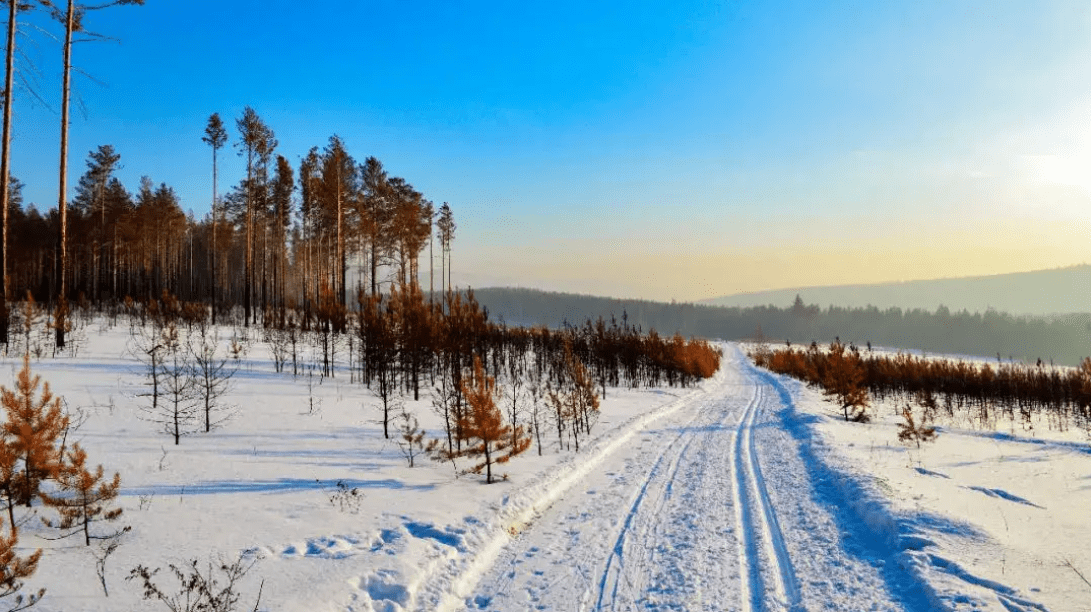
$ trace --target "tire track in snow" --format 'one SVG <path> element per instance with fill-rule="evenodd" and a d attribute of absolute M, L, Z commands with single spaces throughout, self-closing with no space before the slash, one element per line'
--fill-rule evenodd
<path fill-rule="evenodd" d="M 764 384 L 760 381 L 754 381 L 754 395 L 738 420 L 732 443 L 733 473 L 734 477 L 733 490 L 735 500 L 736 526 L 740 572 L 740 593 L 743 610 L 765 610 L 767 601 L 759 551 L 760 547 L 773 575 L 773 587 L 779 604 L 789 610 L 801 609 L 800 595 L 795 575 L 775 511 L 772 506 L 753 442 L 753 429 L 762 399 Z M 755 534 L 755 514 L 761 525 L 761 535 Z"/>
<path fill-rule="evenodd" d="M 750 513 L 750 505 L 747 500 L 749 494 L 748 479 L 745 474 L 743 450 L 740 439 L 745 422 L 757 400 L 759 390 L 756 386 L 754 397 L 750 401 L 744 414 L 740 416 L 734 433 L 731 440 L 731 449 L 729 455 L 732 462 L 730 469 L 732 476 L 732 495 L 735 514 L 735 530 L 737 537 L 737 551 L 740 581 L 740 599 L 743 612 L 760 609 L 761 603 L 762 586 L 760 570 Z"/>
<path fill-rule="evenodd" d="M 833 513 L 820 483 L 812 482 L 812 468 L 829 478 L 820 460 L 806 450 L 785 414 L 793 405 L 777 382 L 749 365 L 740 349 L 730 346 L 716 380 L 705 386 L 706 401 L 689 404 L 655 430 L 648 429 L 649 420 L 626 430 L 627 443 L 609 442 L 617 454 L 596 460 L 597 470 L 585 471 L 579 482 L 559 493 L 514 538 L 506 539 L 502 554 L 480 559 L 472 586 L 449 591 L 475 612 L 539 611 L 718 612 L 725 610 L 756 612 L 935 609 L 902 600 L 898 581 L 910 574 L 896 567 L 898 558 L 858 547 L 871 531 L 860 531 L 857 518 Z"/>
<path fill-rule="evenodd" d="M 664 503 L 671 493 L 673 483 L 677 476 L 681 460 L 696 437 L 692 436 L 677 454 L 670 453 L 687 433 L 685 428 L 661 453 L 626 515 L 610 555 L 607 560 L 599 582 L 599 594 L 594 610 L 599 611 L 604 610 L 604 598 L 606 591 L 610 591 L 609 601 L 610 609 L 614 608 L 624 562 L 624 548 L 626 540 L 632 529 L 634 520 L 642 509 L 644 501 L 650 487 L 656 480 L 664 460 L 670 455 L 669 475 L 661 493 L 656 498 L 656 509 L 650 516 L 657 516 Z M 698 417 L 694 417 L 686 427 L 690 427 Z"/>
<path fill-rule="evenodd" d="M 593 610 L 672 609 L 706 609 L 710 605 L 717 610 L 722 602 L 716 587 L 709 584 L 710 574 L 720 573 L 711 583 L 724 584 L 724 575 L 731 569 L 722 563 L 723 553 L 730 550 L 730 540 L 738 538 L 731 530 L 728 505 L 735 505 L 735 495 L 725 503 L 723 496 L 731 487 L 731 458 L 723 441 L 746 413 L 742 406 L 735 406 L 726 395 L 728 384 L 719 388 L 721 394 L 701 410 L 664 449 L 645 477 L 639 491 L 625 516 L 614 545 L 604 564 L 599 584 L 599 592 Z M 635 553 L 632 565 L 626 566 L 626 548 Z M 711 593 L 703 592 L 702 581 L 711 587 Z M 681 437 L 687 437 L 685 445 L 678 449 Z M 681 499 L 674 499 L 675 489 L 681 492 Z"/>
<path fill-rule="evenodd" d="M 727 602 L 741 599 L 743 611 L 766 612 L 803 609 L 798 582 L 758 458 L 754 430 L 761 425 L 766 404 L 777 397 L 766 389 L 767 383 L 733 367 L 731 376 L 708 389 L 710 397 L 691 415 L 652 435 L 662 439 L 657 449 L 641 457 L 633 454 L 632 465 L 619 470 L 629 487 L 599 481 L 588 484 L 586 493 L 596 496 L 564 495 L 558 513 L 520 535 L 500 565 L 493 568 L 478 594 L 464 600 L 470 608 L 494 610 L 518 609 L 619 611 L 624 610 L 722 610 Z"/>
<path fill-rule="evenodd" d="M 668 404 L 659 407 L 651 412 L 636 416 L 616 429 L 611 434 L 592 443 L 586 456 L 573 458 L 555 472 L 513 494 L 511 501 L 506 500 L 493 524 L 500 522 L 499 529 L 490 529 L 476 545 L 473 553 L 439 572 L 427 571 L 421 581 L 426 584 L 422 602 L 414 598 L 408 609 L 427 609 L 437 612 L 451 612 L 465 608 L 469 601 L 468 597 L 485 572 L 489 570 L 515 535 L 529 526 L 591 472 L 622 448 L 637 434 L 655 422 L 693 404 L 723 391 L 726 370 L 722 368 L 710 380 Z"/>

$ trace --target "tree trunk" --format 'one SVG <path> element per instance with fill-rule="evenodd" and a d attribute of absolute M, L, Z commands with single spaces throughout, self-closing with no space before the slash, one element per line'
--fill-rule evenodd
<path fill-rule="evenodd" d="M 483 444 L 484 450 L 486 468 L 487 476 L 487 484 L 492 484 L 491 463 L 491 451 L 489 442 L 485 441 Z"/>
<path fill-rule="evenodd" d="M 371 258 L 371 290 L 372 296 L 377 296 L 377 283 L 376 279 L 377 275 L 377 254 L 378 250 L 377 235 L 373 235 L 370 240 Z"/>
<path fill-rule="evenodd" d="M 0 247 L 0 279 L 2 283 L 0 290 L 0 343 L 8 345 L 9 312 L 8 299 L 9 281 L 7 272 L 8 268 L 8 248 L 9 202 L 10 142 L 12 107 L 12 98 L 17 6 L 17 0 L 9 0 L 9 14 L 6 55 L 6 71 L 4 93 L 4 110 L 2 134 L 2 145 L 0 153 L 0 207 L 2 207 L 2 235 Z"/>
<path fill-rule="evenodd" d="M 336 180 L 337 180 L 336 193 L 337 217 L 336 225 L 337 229 L 337 245 L 336 250 L 337 264 L 339 267 L 339 281 L 338 293 L 341 306 L 346 305 L 346 257 L 344 244 L 343 221 L 343 211 L 341 187 L 341 176 L 340 176 L 342 161 L 340 156 L 337 161 L 337 166 L 338 170 Z"/>
<path fill-rule="evenodd" d="M 59 191 L 60 243 L 60 273 L 58 299 L 58 316 L 55 322 L 55 343 L 58 350 L 65 348 L 65 330 L 67 314 L 66 299 L 67 286 L 66 282 L 68 267 L 67 256 L 66 173 L 68 135 L 72 36 L 74 27 L 74 0 L 68 0 L 64 49 L 60 146 Z"/>
<path fill-rule="evenodd" d="M 252 172 L 253 167 L 252 158 L 252 147 L 248 147 L 247 164 L 247 211 L 246 234 L 245 276 L 244 285 L 244 327 L 249 327 L 251 317 L 252 251 L 252 237 L 253 215 L 252 193 L 253 189 Z"/>
<path fill-rule="evenodd" d="M 211 321 L 212 325 L 216 325 L 217 295 L 218 273 L 217 262 L 218 264 L 217 241 L 217 227 L 218 223 L 217 214 L 217 151 L 215 146 L 213 146 L 213 189 L 212 212 L 212 240 L 211 263 Z"/>
<path fill-rule="evenodd" d="M 432 230 L 430 221 L 429 236 L 429 253 L 430 263 L 429 268 L 430 282 L 429 305 L 430 307 L 433 303 L 434 285 L 433 279 L 434 269 L 433 241 Z"/>

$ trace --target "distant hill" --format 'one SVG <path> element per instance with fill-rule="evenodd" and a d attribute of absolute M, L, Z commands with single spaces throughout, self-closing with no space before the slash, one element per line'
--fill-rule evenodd
<path fill-rule="evenodd" d="M 806 305 L 793 308 L 794 292 L 783 306 L 731 307 L 618 299 L 517 288 L 486 288 L 473 291 L 478 302 L 489 311 L 489 320 L 524 326 L 544 325 L 556 329 L 565 324 L 582 327 L 586 321 L 601 318 L 609 325 L 611 320 L 647 331 L 653 329 L 666 337 L 674 334 L 731 340 L 753 338 L 759 330 L 772 341 L 802 344 L 832 341 L 835 337 L 862 345 L 922 350 L 933 353 L 1012 357 L 1033 362 L 1038 358 L 1064 365 L 1076 365 L 1084 356 L 1091 355 L 1091 313 L 1056 316 L 1011 315 L 994 310 L 972 311 L 890 307 L 881 310 L 876 308 Z"/>
<path fill-rule="evenodd" d="M 712 305 L 746 307 L 772 305 L 784 308 L 791 305 L 797 293 L 806 303 L 823 306 L 860 307 L 871 305 L 884 309 L 895 306 L 904 310 L 917 308 L 932 311 L 943 305 L 952 311 L 984 312 L 990 308 L 1016 315 L 1046 315 L 1091 312 L 1091 264 L 1063 268 L 1008 274 L 876 284 L 806 287 L 737 294 L 704 300 L 700 303 Z"/>

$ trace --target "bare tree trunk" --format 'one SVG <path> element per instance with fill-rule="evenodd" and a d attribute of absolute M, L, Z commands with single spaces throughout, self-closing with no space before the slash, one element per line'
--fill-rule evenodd
<path fill-rule="evenodd" d="M 0 247 L 0 278 L 2 282 L 0 289 L 0 341 L 6 346 L 8 342 L 9 314 L 8 299 L 9 284 L 8 273 L 8 249 L 9 201 L 10 143 L 14 63 L 16 20 L 18 0 L 9 0 L 9 13 L 6 55 L 6 71 L 4 93 L 4 110 L 2 134 L 2 151 L 0 151 L 0 206 L 2 210 L 2 243 Z"/>
<path fill-rule="evenodd" d="M 262 325 L 266 327 L 267 323 L 265 319 L 268 305 L 267 300 L 268 270 L 267 263 L 268 257 L 267 253 L 268 231 L 267 214 L 263 211 L 262 216 L 261 259 L 261 271 L 260 310 L 262 318 Z"/>
<path fill-rule="evenodd" d="M 338 157 L 337 164 L 337 190 L 336 194 L 337 206 L 337 245 L 336 249 L 337 265 L 339 265 L 339 291 L 338 293 L 341 306 L 346 304 L 346 258 L 344 245 L 343 222 L 343 211 L 341 187 L 341 170 L 342 160 Z"/>
<path fill-rule="evenodd" d="M 60 277 L 58 297 L 58 316 L 55 322 L 55 341 L 57 350 L 65 348 L 65 340 L 67 285 L 66 280 L 68 268 L 67 254 L 66 175 L 68 136 L 72 36 L 74 28 L 74 0 L 68 0 L 64 51 L 60 145 L 59 189 L 60 243 Z"/>
<path fill-rule="evenodd" d="M 213 189 L 212 212 L 212 241 L 211 264 L 211 321 L 212 325 L 216 325 L 217 295 L 218 276 L 217 227 L 218 223 L 217 214 L 217 152 L 216 147 L 213 147 Z"/>
<path fill-rule="evenodd" d="M 251 318 L 252 250 L 253 207 L 252 200 L 253 183 L 252 178 L 252 152 L 248 147 L 247 178 L 247 224 L 244 291 L 244 327 L 249 327 Z"/>
<path fill-rule="evenodd" d="M 117 226 L 115 223 L 114 228 L 113 253 L 112 286 L 112 293 L 115 300 L 118 298 L 118 271 L 119 267 L 118 250 Z"/>
<path fill-rule="evenodd" d="M 377 241 L 377 235 L 373 235 L 370 240 L 371 254 L 371 290 L 372 296 L 377 296 L 377 252 L 378 248 Z"/>
<path fill-rule="evenodd" d="M 432 228 L 430 219 L 429 236 L 429 253 L 430 267 L 429 265 L 430 281 L 429 306 L 432 305 L 434 289 L 434 284 L 433 280 L 434 268 L 433 243 Z"/>
<path fill-rule="evenodd" d="M 310 308 L 308 300 L 307 279 L 310 278 L 311 268 L 311 244 L 308 215 L 304 215 L 303 220 L 303 242 L 304 246 L 303 250 L 304 266 L 303 275 L 300 281 L 302 305 L 304 314 L 309 318 L 310 312 Z"/>
<path fill-rule="evenodd" d="M 101 304 L 101 286 L 104 282 L 106 272 L 105 267 L 108 261 L 107 245 L 105 225 L 106 202 L 104 196 L 105 178 L 99 186 L 100 220 L 100 228 L 98 238 L 99 242 L 96 250 L 97 264 L 95 270 L 94 295 L 96 304 Z"/>

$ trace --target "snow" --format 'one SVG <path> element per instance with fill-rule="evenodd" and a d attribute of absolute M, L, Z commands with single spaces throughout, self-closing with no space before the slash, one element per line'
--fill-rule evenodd
<path fill-rule="evenodd" d="M 922 588 L 929 610 L 1091 610 L 1091 588 L 1076 572 L 1091 576 L 1091 532 L 1086 528 L 1084 515 L 1091 501 L 1091 448 L 1088 431 L 1051 429 L 1049 420 L 1037 414 L 1029 429 L 1005 419 L 986 423 L 957 412 L 954 418 L 940 416 L 937 440 L 918 448 L 897 443 L 898 406 L 891 402 L 878 402 L 871 412 L 876 422 L 866 425 L 844 422 L 817 391 L 806 389 L 800 382 L 766 373 L 762 375 L 785 389 L 780 423 L 799 440 L 816 478 L 828 477 L 832 484 L 831 499 L 841 500 L 856 519 L 868 525 L 875 540 L 898 552 L 893 556 Z"/>
<path fill-rule="evenodd" d="M 261 584 L 263 609 L 299 611 L 508 610 L 1091 610 L 1091 589 L 1075 571 L 1091 577 L 1091 532 L 1083 524 L 1091 499 L 1091 455 L 1085 431 L 1050 432 L 1048 422 L 1035 422 L 1033 432 L 1002 421 L 995 428 L 956 419 L 939 423 L 939 438 L 918 450 L 897 442 L 895 405 L 877 405 L 873 424 L 844 423 L 816 391 L 751 366 L 741 345 L 725 344 L 722 370 L 693 389 L 609 389 L 592 437 L 579 453 L 561 451 L 547 437 L 543 456 L 534 448 L 502 467 L 508 478 L 492 486 L 423 458 L 410 469 L 394 441 L 383 439 L 377 399 L 342 370 L 331 380 L 275 372 L 266 346 L 254 341 L 226 398 L 238 411 L 221 429 L 184 437 L 178 446 L 142 417 L 143 371 L 127 351 L 129 328 L 91 323 L 77 354 L 32 360 L 32 367 L 84 422 L 72 436 L 88 451 L 89 461 L 122 474 L 122 523 L 133 528 L 106 566 L 110 597 L 103 596 L 89 551 L 75 540 L 51 541 L 36 519 L 19 530 L 24 549 L 45 548 L 40 568 L 25 590 L 49 589 L 39 611 L 163 609 L 157 602 L 142 602 L 140 585 L 124 579 L 132 568 L 243 557 L 256 563 L 241 585 L 240 609 L 250 609 Z M 406 404 L 432 437 L 441 429 L 424 393 Z M 0 361 L 9 388 L 22 360 L 11 354 Z"/>

